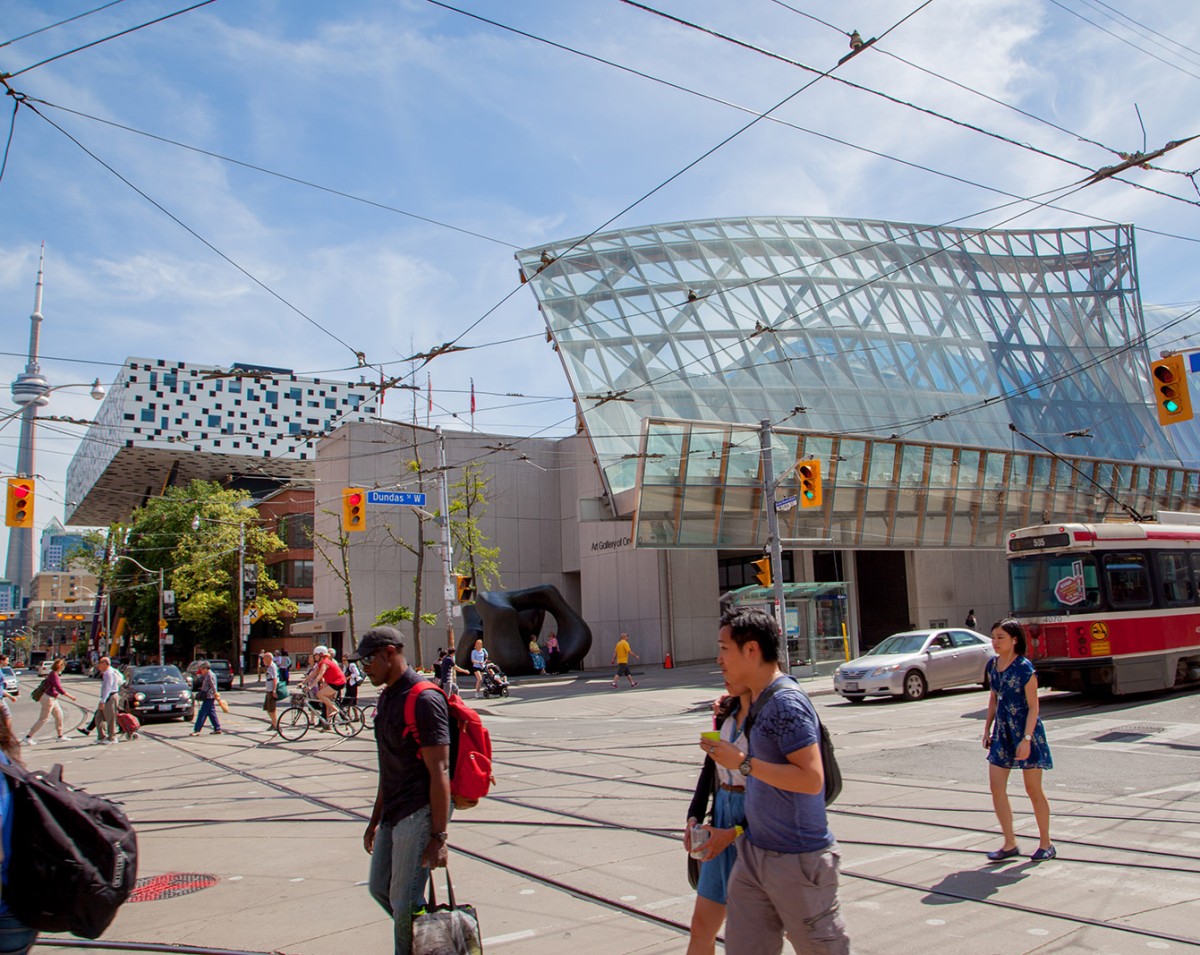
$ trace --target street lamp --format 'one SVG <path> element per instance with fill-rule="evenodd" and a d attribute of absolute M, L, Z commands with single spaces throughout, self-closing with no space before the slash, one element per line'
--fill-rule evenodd
<path fill-rule="evenodd" d="M 158 661 L 160 666 L 165 664 L 164 641 L 163 597 L 164 589 L 164 570 L 160 567 L 157 571 L 158 579 L 158 619 L 157 623 L 158 631 Z M 131 556 L 122 554 L 115 557 L 112 563 L 124 559 L 133 563 L 144 571 L 152 575 L 157 572 L 147 567 Z"/>
<path fill-rule="evenodd" d="M 246 631 L 245 608 L 245 522 L 234 522 L 200 516 L 197 512 L 193 517 L 191 527 L 194 532 L 199 529 L 201 521 L 238 527 L 239 534 L 238 551 L 239 558 L 238 569 L 238 597 L 236 661 L 239 678 L 239 689 L 244 688 L 244 649 L 248 636 Z"/>

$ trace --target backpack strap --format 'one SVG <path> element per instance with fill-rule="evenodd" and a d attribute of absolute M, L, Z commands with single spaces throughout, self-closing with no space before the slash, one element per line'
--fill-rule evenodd
<path fill-rule="evenodd" d="M 783 679 L 777 679 L 762 691 L 753 703 L 744 721 L 743 731 L 748 747 L 750 743 L 750 733 L 754 723 L 764 707 L 777 692 L 787 689 L 793 689 L 800 690 L 798 681 L 789 675 L 784 675 Z"/>
<path fill-rule="evenodd" d="M 431 681 L 423 680 L 414 684 L 407 693 L 404 706 L 404 735 L 411 735 L 419 747 L 421 746 L 416 719 L 416 704 L 420 694 L 429 690 L 434 690 L 446 696 L 441 687 Z"/>

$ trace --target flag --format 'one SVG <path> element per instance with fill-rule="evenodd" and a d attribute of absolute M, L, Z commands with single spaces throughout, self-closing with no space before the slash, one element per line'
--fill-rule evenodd
<path fill-rule="evenodd" d="M 470 380 L 470 405 L 471 423 L 472 431 L 474 428 L 474 416 L 476 409 L 476 404 L 473 377 Z"/>
<path fill-rule="evenodd" d="M 384 374 L 381 366 L 380 375 L 379 398 L 377 413 L 381 414 L 383 409 L 385 394 Z"/>
<path fill-rule="evenodd" d="M 427 374 L 427 389 L 428 397 L 427 410 L 426 427 L 428 427 L 430 422 L 430 416 L 432 412 L 433 406 L 431 375 L 428 371 Z"/>

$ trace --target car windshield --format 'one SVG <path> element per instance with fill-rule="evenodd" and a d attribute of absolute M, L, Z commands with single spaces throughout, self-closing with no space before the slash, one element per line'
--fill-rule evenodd
<path fill-rule="evenodd" d="M 211 669 L 215 671 L 221 670 L 230 671 L 230 665 L 227 661 L 221 660 L 214 660 L 209 661 Z"/>
<path fill-rule="evenodd" d="M 5 666 L 0 668 L 0 672 L 2 672 L 5 677 L 15 677 L 15 672 L 11 666 Z"/>
<path fill-rule="evenodd" d="M 919 652 L 927 639 L 927 634 L 897 634 L 887 638 L 869 651 L 867 655 L 881 655 Z"/>
<path fill-rule="evenodd" d="M 181 672 L 174 666 L 154 666 L 139 668 L 133 675 L 132 684 L 150 684 L 183 683 Z"/>

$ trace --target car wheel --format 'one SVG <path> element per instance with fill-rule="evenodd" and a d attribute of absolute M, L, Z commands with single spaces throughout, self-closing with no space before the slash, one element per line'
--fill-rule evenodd
<path fill-rule="evenodd" d="M 911 670 L 904 676 L 903 691 L 903 698 L 908 701 L 916 701 L 926 697 L 928 685 L 925 677 L 917 670 Z"/>
<path fill-rule="evenodd" d="M 843 697 L 848 701 L 855 704 L 859 704 L 865 701 L 866 698 L 865 695 L 847 695 Z"/>

